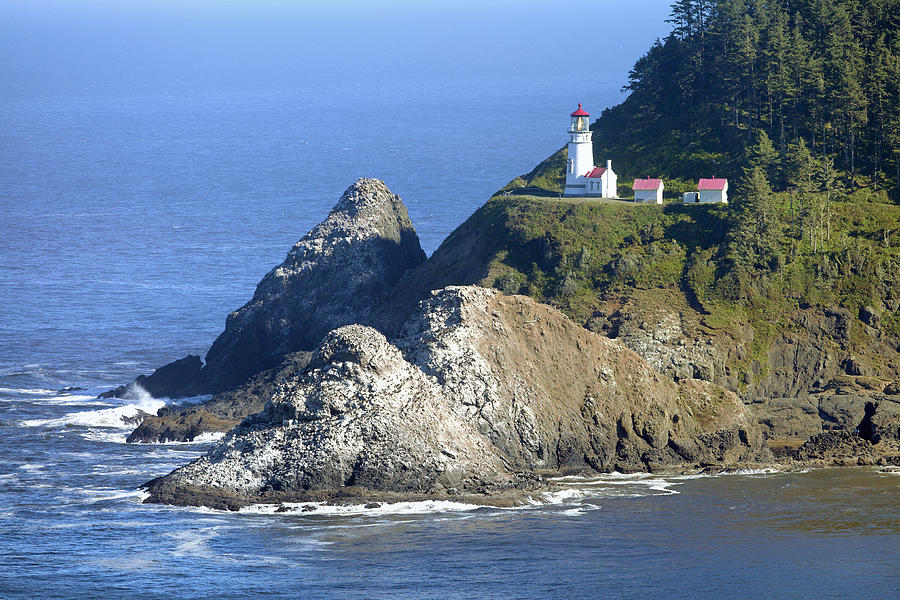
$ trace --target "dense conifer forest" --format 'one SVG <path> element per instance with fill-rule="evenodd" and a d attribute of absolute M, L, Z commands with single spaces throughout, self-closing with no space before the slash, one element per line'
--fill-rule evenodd
<path fill-rule="evenodd" d="M 884 332 L 900 338 L 900 0 L 676 0 L 671 11 L 672 33 L 652 46 L 630 71 L 626 101 L 604 111 L 592 127 L 596 165 L 611 159 L 619 177 L 619 196 L 630 199 L 632 179 L 646 176 L 663 177 L 669 203 L 660 207 L 642 205 L 618 212 L 574 204 L 560 206 L 560 225 L 549 217 L 537 224 L 540 202 L 520 230 L 543 232 L 524 236 L 523 247 L 544 249 L 524 257 L 511 250 L 503 263 L 514 270 L 505 278 L 530 294 L 583 319 L 604 299 L 633 294 L 635 289 L 660 288 L 683 292 L 698 311 L 756 327 L 761 343 L 790 324 L 784 316 L 797 309 L 827 310 L 839 305 L 864 320 L 877 313 Z M 563 191 L 565 148 L 504 189 L 539 195 Z M 695 190 L 699 177 L 728 177 L 730 184 L 728 206 L 681 206 L 681 192 Z M 597 242 L 597 228 L 633 232 Z M 643 265 L 620 277 L 623 263 Z"/>
<path fill-rule="evenodd" d="M 661 175 L 674 180 L 670 190 L 677 193 L 688 181 L 715 174 L 738 180 L 748 162 L 760 167 L 773 191 L 780 191 L 811 183 L 821 187 L 889 189 L 896 200 L 900 194 L 900 0 L 678 0 L 671 6 L 672 33 L 663 41 L 657 41 L 629 73 L 629 98 L 622 104 L 606 111 L 595 126 L 594 144 L 598 157 L 614 151 L 628 171 L 625 175 Z M 816 170 L 816 174 L 800 173 L 804 168 Z"/>

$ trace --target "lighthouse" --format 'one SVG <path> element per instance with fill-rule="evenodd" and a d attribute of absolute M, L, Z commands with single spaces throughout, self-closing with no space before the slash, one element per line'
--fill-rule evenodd
<path fill-rule="evenodd" d="M 568 132 L 570 139 L 568 144 L 567 155 L 565 194 L 573 196 L 597 196 L 607 198 L 615 198 L 617 178 L 611 167 L 609 159 L 605 168 L 594 166 L 591 132 L 589 128 L 589 113 L 585 111 L 579 102 L 577 110 L 571 113 L 571 124 Z"/>

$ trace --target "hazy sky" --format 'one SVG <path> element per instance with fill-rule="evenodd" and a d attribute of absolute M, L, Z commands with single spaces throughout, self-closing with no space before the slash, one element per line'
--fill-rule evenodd
<path fill-rule="evenodd" d="M 630 67 L 656 37 L 667 33 L 668 2 L 657 0 L 490 1 L 396 0 L 375 3 L 356 0 L 305 1 L 271 0 L 126 0 L 0 0 L 0 83 L 13 97 L 46 91 L 76 93 L 106 89 L 143 91 L 169 87 L 240 89 L 250 86 L 279 87 L 295 84 L 298 80 L 361 79 L 469 78 L 520 79 L 525 74 L 544 81 L 556 78 L 590 77 L 599 72 L 621 73 L 620 85 Z"/>

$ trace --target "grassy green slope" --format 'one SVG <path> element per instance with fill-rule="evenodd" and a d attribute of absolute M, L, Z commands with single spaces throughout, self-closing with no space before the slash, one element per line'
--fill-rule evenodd
<path fill-rule="evenodd" d="M 749 299 L 729 299 L 722 283 L 730 274 L 723 251 L 728 242 L 731 205 L 684 206 L 679 204 L 649 205 L 618 201 L 585 201 L 513 192 L 495 195 L 452 234 L 423 266 L 408 275 L 395 291 L 391 309 L 400 318 L 431 290 L 450 285 L 475 284 L 524 295 L 554 306 L 582 325 L 593 328 L 592 320 L 607 317 L 627 304 L 646 310 L 664 309 L 678 313 L 692 336 L 746 338 L 746 325 L 753 331 L 747 351 L 731 358 L 734 372 L 746 372 L 754 361 L 765 367 L 770 346 L 779 335 L 797 327 L 797 311 L 823 312 L 843 306 L 856 322 L 849 352 L 869 357 L 873 365 L 883 364 L 882 349 L 900 347 L 900 207 L 887 202 L 854 200 L 834 204 L 829 245 L 813 252 L 807 240 L 794 240 L 794 254 L 785 240 L 786 262 L 753 278 L 762 291 Z M 878 345 L 873 347 L 864 318 L 866 308 L 879 313 Z M 890 379 L 898 365 L 877 369 Z M 788 204 L 788 195 L 777 196 Z"/>

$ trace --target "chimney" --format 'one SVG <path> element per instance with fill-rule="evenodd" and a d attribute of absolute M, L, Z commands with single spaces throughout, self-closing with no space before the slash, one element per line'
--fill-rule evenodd
<path fill-rule="evenodd" d="M 607 164 L 606 166 L 607 170 L 611 171 L 611 160 L 607 160 Z"/>

